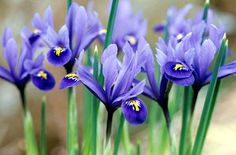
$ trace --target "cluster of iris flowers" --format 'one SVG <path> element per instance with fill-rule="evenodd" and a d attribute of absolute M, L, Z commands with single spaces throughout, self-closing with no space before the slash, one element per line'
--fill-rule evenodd
<path fill-rule="evenodd" d="M 103 27 L 96 12 L 94 12 L 91 0 L 87 8 L 68 1 L 68 10 L 64 25 L 57 31 L 54 27 L 52 8 L 48 7 L 45 12 L 43 17 L 36 13 L 32 20 L 33 32 L 26 27 L 21 31 L 22 47 L 17 49 L 17 44 L 10 29 L 5 29 L 2 39 L 3 55 L 8 64 L 9 69 L 0 66 L 0 77 L 5 80 L 14 84 L 18 89 L 21 95 L 25 123 L 26 151 L 29 155 L 38 154 L 37 147 L 31 145 L 34 140 L 32 124 L 25 97 L 25 87 L 30 80 L 39 89 L 43 91 L 49 91 L 55 87 L 55 80 L 52 74 L 43 68 L 44 54 L 50 64 L 59 67 L 63 66 L 67 74 L 60 80 L 60 89 L 68 89 L 68 110 L 67 153 L 71 155 L 79 153 L 78 143 L 76 109 L 76 102 L 73 95 L 75 90 L 71 87 L 78 85 L 84 85 L 94 96 L 92 103 L 85 103 L 96 107 L 91 115 L 98 115 L 99 102 L 104 104 L 107 114 L 106 147 L 110 141 L 113 115 L 116 110 L 121 108 L 121 125 L 119 131 L 122 131 L 124 119 L 132 125 L 140 125 L 146 121 L 148 114 L 147 106 L 140 97 L 141 94 L 156 102 L 161 108 L 165 118 L 170 140 L 170 148 L 171 154 L 177 154 L 173 144 L 170 111 L 168 107 L 169 94 L 173 84 L 185 87 L 184 92 L 185 100 L 184 108 L 190 113 L 182 116 L 190 118 L 186 122 L 182 121 L 181 145 L 179 149 L 180 155 L 188 154 L 197 155 L 201 153 L 203 143 L 198 138 L 204 137 L 208 129 L 198 131 L 192 151 L 188 152 L 188 138 L 192 134 L 185 134 L 191 131 L 191 123 L 198 94 L 202 87 L 210 83 L 209 94 L 212 98 L 206 98 L 206 104 L 214 103 L 217 95 L 219 80 L 229 75 L 236 74 L 236 60 L 224 65 L 229 50 L 226 35 L 222 29 L 213 24 L 213 11 L 209 9 L 209 1 L 206 1 L 204 9 L 191 18 L 186 17 L 193 5 L 186 5 L 183 9 L 170 8 L 167 13 L 166 23 L 158 24 L 153 28 L 156 33 L 163 33 L 165 36 L 158 38 L 156 49 L 152 50 L 145 38 L 147 26 L 147 22 L 141 13 L 135 14 L 132 10 L 130 0 L 113 0 L 111 4 L 109 21 L 107 29 Z M 99 60 L 97 46 L 94 51 L 94 57 L 91 56 L 92 45 L 96 40 L 103 45 L 104 49 Z M 95 139 L 91 147 L 94 151 L 88 152 L 96 155 L 96 127 L 97 119 L 95 119 L 95 133 L 91 136 Z M 118 135 L 115 145 L 114 154 L 117 154 L 120 139 Z M 146 75 L 147 78 L 140 78 L 139 74 Z M 203 113 L 199 127 L 204 120 Z M 156 62 L 160 65 L 155 68 Z M 211 65 L 215 68 L 211 71 Z M 21 48 L 20 55 L 17 54 Z M 40 50 L 48 53 L 39 52 Z"/>

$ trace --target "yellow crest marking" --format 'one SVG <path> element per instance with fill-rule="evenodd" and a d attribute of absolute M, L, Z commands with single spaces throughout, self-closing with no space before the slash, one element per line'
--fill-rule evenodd
<path fill-rule="evenodd" d="M 183 38 L 183 34 L 179 33 L 181 34 L 178 34 L 176 38 L 179 40 L 181 40 Z"/>
<path fill-rule="evenodd" d="M 34 29 L 33 32 L 35 34 L 37 34 L 41 32 L 42 31 L 38 29 Z"/>
<path fill-rule="evenodd" d="M 67 78 L 73 78 L 74 77 L 79 78 L 78 74 L 74 73 L 69 73 L 71 74 L 68 74 L 64 77 Z"/>
<path fill-rule="evenodd" d="M 107 33 L 107 29 L 101 29 L 98 33 L 100 34 L 98 35 L 106 34 Z"/>
<path fill-rule="evenodd" d="M 137 41 L 135 37 L 133 36 L 127 36 L 127 39 L 130 43 L 131 44 L 133 45 L 136 44 Z"/>
<path fill-rule="evenodd" d="M 176 64 L 174 68 L 175 71 L 185 69 L 187 69 L 183 66 L 185 65 L 180 64 Z"/>
<path fill-rule="evenodd" d="M 130 103 L 130 105 L 132 105 L 135 111 L 138 111 L 136 112 L 140 111 L 140 103 L 134 100 L 131 100 Z"/>
<path fill-rule="evenodd" d="M 47 74 L 43 71 L 39 71 L 37 75 L 40 77 L 41 77 L 46 80 L 47 78 Z"/>
<path fill-rule="evenodd" d="M 60 47 L 56 47 L 55 49 L 57 57 L 58 56 L 60 56 L 60 55 L 63 51 L 64 50 Z"/>

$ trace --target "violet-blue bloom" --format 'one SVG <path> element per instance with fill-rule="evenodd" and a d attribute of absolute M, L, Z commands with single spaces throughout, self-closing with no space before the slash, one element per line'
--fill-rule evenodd
<path fill-rule="evenodd" d="M 184 85 L 192 85 L 196 88 L 199 89 L 203 86 L 209 83 L 213 72 L 209 72 L 210 65 L 214 59 L 216 53 L 219 48 L 219 44 L 223 38 L 220 39 L 221 33 L 218 36 L 217 33 L 210 34 L 214 31 L 217 32 L 217 28 L 213 24 L 211 28 L 212 30 L 207 37 L 206 35 L 205 38 L 202 42 L 202 38 L 197 39 L 193 33 L 189 33 L 183 38 L 181 42 L 177 43 L 173 43 L 174 38 L 170 38 L 169 43 L 165 43 L 163 39 L 159 39 L 157 51 L 157 60 L 161 67 L 162 74 L 165 75 L 168 80 L 177 84 Z M 225 65 L 221 67 L 217 78 L 222 78 L 229 75 L 236 73 L 236 69 L 235 62 L 230 63 Z M 178 68 L 182 68 L 178 74 L 172 73 L 173 69 L 174 70 Z M 191 75 L 191 78 L 182 76 L 185 75 Z M 211 40 L 212 36 L 215 36 L 213 41 Z M 178 80 L 183 78 L 184 82 Z M 204 32 L 202 30 L 201 37 Z M 190 74 L 187 73 L 188 69 Z M 183 70 L 185 73 L 183 75 Z M 216 38 L 220 38 L 219 40 Z M 174 65 L 171 67 L 169 66 Z"/>
<path fill-rule="evenodd" d="M 38 55 L 34 61 L 33 57 L 35 56 L 35 50 L 32 48 L 28 48 L 28 46 L 24 43 L 28 41 L 23 41 L 23 44 L 21 52 L 19 56 L 18 55 L 18 50 L 16 42 L 13 37 L 10 29 L 6 29 L 4 32 L 3 37 L 3 45 L 4 57 L 8 63 L 9 69 L 7 69 L 2 66 L 0 66 L 0 77 L 5 80 L 9 82 L 14 84 L 21 91 L 23 91 L 27 83 L 31 80 L 35 86 L 41 90 L 45 91 L 50 90 L 54 87 L 55 83 L 54 77 L 47 71 L 43 68 L 43 63 L 44 57 L 41 53 L 39 56 Z"/>
<path fill-rule="evenodd" d="M 185 17 L 189 14 L 189 13 L 192 8 L 192 5 L 190 4 L 186 5 L 186 6 L 179 10 L 174 7 L 172 7 L 168 10 L 167 15 L 168 24 L 165 25 L 161 24 L 157 24 L 154 29 L 157 32 L 163 32 L 166 27 L 168 30 L 168 36 L 172 36 L 172 37 L 176 38 L 177 41 L 181 41 L 184 36 L 191 32 L 198 34 L 199 31 L 203 31 L 213 23 L 213 12 L 210 10 L 208 10 L 208 14 L 207 19 L 205 22 L 203 19 L 203 10 L 200 11 L 195 14 L 194 17 L 190 18 Z M 203 36 L 198 36 L 201 37 Z"/>
<path fill-rule="evenodd" d="M 117 108 L 121 107 L 124 115 L 128 122 L 134 125 L 141 124 L 146 120 L 147 116 L 147 109 L 143 101 L 137 98 L 138 95 L 142 93 L 144 88 L 145 82 L 143 81 L 136 83 L 138 84 L 133 85 L 133 80 L 137 74 L 141 71 L 141 67 L 145 64 L 145 54 L 142 50 L 138 50 L 134 52 L 131 46 L 127 43 L 124 47 L 123 51 L 124 53 L 124 57 L 122 63 L 117 59 L 118 47 L 114 44 L 110 45 L 103 53 L 101 60 L 103 67 L 103 73 L 105 85 L 104 89 L 93 77 L 89 70 L 81 64 L 82 57 L 80 57 L 80 61 L 77 62 L 77 74 L 67 76 L 67 81 L 65 79 L 66 77 L 63 78 L 61 86 L 65 88 L 68 86 L 75 85 L 71 83 L 73 82 L 79 84 L 78 79 L 68 81 L 70 77 L 78 77 L 80 82 L 84 84 L 105 106 L 107 108 L 108 112 L 113 113 Z"/>
<path fill-rule="evenodd" d="M 41 35 L 43 35 L 47 33 L 47 29 L 49 26 L 53 28 L 54 26 L 53 19 L 53 15 L 51 7 L 50 6 L 45 10 L 44 15 L 43 19 L 37 12 L 34 16 L 32 20 L 32 24 L 34 28 L 33 33 L 32 31 L 30 35 L 29 36 L 29 42 L 32 44 L 39 39 Z"/>
<path fill-rule="evenodd" d="M 147 23 L 147 22 L 144 18 L 142 12 L 139 12 L 136 14 L 133 12 L 130 0 L 120 0 L 117 11 L 114 28 L 112 36 L 112 43 L 117 44 L 118 48 L 121 49 L 122 49 L 126 42 L 128 41 L 131 45 L 135 47 L 137 44 L 138 40 L 146 35 Z M 100 34 L 105 34 L 107 30 L 103 29 L 100 32 Z M 105 39 L 105 35 L 103 35 L 102 38 L 103 42 Z"/>
<path fill-rule="evenodd" d="M 53 16 L 52 11 L 50 7 L 46 10 L 44 18 L 41 18 L 37 13 L 33 19 L 33 25 L 36 30 L 40 32 L 40 38 L 49 45 L 50 50 L 48 52 L 47 58 L 50 63 L 57 66 L 64 66 L 69 74 L 71 72 L 75 62 L 75 58 L 79 55 L 82 50 L 86 50 L 99 34 L 99 30 L 101 30 L 101 26 L 100 22 L 96 13 L 91 10 L 87 10 L 82 6 L 80 6 L 76 3 L 72 3 L 68 11 L 67 17 L 66 17 L 64 26 L 62 26 L 58 33 L 58 35 L 54 29 L 53 22 Z M 29 30 L 27 36 L 32 40 L 31 38 L 38 38 L 35 33 L 33 36 L 29 35 Z"/>

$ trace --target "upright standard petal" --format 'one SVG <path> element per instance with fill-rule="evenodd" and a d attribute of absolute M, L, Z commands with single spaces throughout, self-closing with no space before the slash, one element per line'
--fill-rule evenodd
<path fill-rule="evenodd" d="M 0 78 L 4 79 L 5 80 L 13 83 L 14 82 L 14 78 L 11 76 L 10 72 L 1 66 L 0 67 Z"/>
<path fill-rule="evenodd" d="M 105 105 L 107 102 L 107 96 L 104 94 L 106 94 L 104 90 L 103 89 L 93 77 L 88 71 L 88 70 L 81 65 L 79 61 L 77 61 L 77 68 L 78 74 L 80 78 L 80 80 L 94 95 L 98 97 L 100 101 L 102 101 Z"/>
<path fill-rule="evenodd" d="M 53 88 L 55 85 L 55 80 L 51 73 L 50 73 L 47 71 L 43 69 L 39 70 L 33 74 L 31 75 L 31 79 L 34 85 L 39 89 L 43 91 L 48 91 L 52 89 L 53 89 Z"/>
<path fill-rule="evenodd" d="M 122 112 L 124 116 L 129 123 L 133 125 L 138 125 L 144 123 L 147 118 L 147 114 L 148 114 L 146 105 L 144 103 L 141 99 L 135 98 L 128 100 L 122 103 L 121 108 L 122 108 Z"/>
<path fill-rule="evenodd" d="M 18 60 L 18 52 L 17 45 L 16 41 L 12 38 L 13 39 L 9 39 L 7 43 L 5 48 L 4 49 L 4 55 L 10 68 L 10 70 L 13 76 L 16 77 L 17 77 L 16 72 L 16 68 Z"/>

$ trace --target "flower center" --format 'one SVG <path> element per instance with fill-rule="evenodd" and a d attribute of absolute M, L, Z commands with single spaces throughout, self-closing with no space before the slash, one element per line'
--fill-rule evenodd
<path fill-rule="evenodd" d="M 141 108 L 140 103 L 138 100 L 131 100 L 127 102 L 129 103 L 128 104 L 133 107 L 132 108 L 132 109 L 138 112 L 139 110 L 140 112 L 140 106 Z"/>
<path fill-rule="evenodd" d="M 60 47 L 56 47 L 54 48 L 56 55 L 56 56 L 60 56 L 62 52 L 64 52 L 66 50 Z"/>
<path fill-rule="evenodd" d="M 180 70 L 187 70 L 187 69 L 184 65 L 180 64 L 176 64 L 174 68 L 173 68 L 175 71 Z"/>
<path fill-rule="evenodd" d="M 47 74 L 43 71 L 39 71 L 37 75 L 39 77 L 43 77 L 41 78 L 46 80 L 47 78 Z"/>

